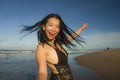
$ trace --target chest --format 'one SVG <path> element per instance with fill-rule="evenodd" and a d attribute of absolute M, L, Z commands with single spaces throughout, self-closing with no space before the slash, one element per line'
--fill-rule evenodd
<path fill-rule="evenodd" d="M 58 49 L 52 48 L 48 48 L 47 51 L 48 51 L 47 55 L 48 53 L 47 58 L 47 62 L 52 63 L 50 64 L 55 64 L 67 61 L 67 54 L 63 49 L 63 51 Z"/>

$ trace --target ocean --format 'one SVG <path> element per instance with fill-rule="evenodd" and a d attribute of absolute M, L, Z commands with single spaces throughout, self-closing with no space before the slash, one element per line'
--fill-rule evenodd
<path fill-rule="evenodd" d="M 33 52 L 30 53 L 30 51 L 22 52 L 18 53 L 17 51 L 17 53 L 13 52 L 12 54 L 12 52 L 8 53 L 9 52 L 5 53 L 5 51 L 1 53 L 0 54 L 0 80 L 37 80 L 37 66 L 35 58 L 35 53 Z M 85 68 L 84 66 L 78 64 L 74 59 L 75 57 L 88 54 L 90 53 L 86 52 L 79 52 L 75 51 L 73 52 L 68 52 L 70 53 L 68 57 L 69 64 L 71 68 L 73 74 L 74 80 L 100 80 L 100 77 L 93 72 L 94 71 L 87 69 L 89 68 Z M 50 71 L 48 67 L 48 74 L 50 74 Z"/>

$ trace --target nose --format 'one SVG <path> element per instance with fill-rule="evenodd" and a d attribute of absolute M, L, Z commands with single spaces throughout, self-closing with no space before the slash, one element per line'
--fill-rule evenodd
<path fill-rule="evenodd" d="M 54 25 L 51 29 L 51 30 L 55 31 L 56 29 Z"/>

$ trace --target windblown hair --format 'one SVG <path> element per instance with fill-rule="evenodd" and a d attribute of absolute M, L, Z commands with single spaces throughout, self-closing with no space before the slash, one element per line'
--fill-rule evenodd
<path fill-rule="evenodd" d="M 48 44 L 49 39 L 47 37 L 44 30 L 42 29 L 44 25 L 46 25 L 47 22 L 49 18 L 54 18 L 59 19 L 60 23 L 60 31 L 56 37 L 54 44 L 56 45 L 56 43 L 63 44 L 68 48 L 72 48 L 70 47 L 75 46 L 72 42 L 67 39 L 67 36 L 69 36 L 76 42 L 82 46 L 81 42 L 85 43 L 85 42 L 82 37 L 81 37 L 78 35 L 64 23 L 61 17 L 57 14 L 50 14 L 48 15 L 40 21 L 35 24 L 31 26 L 22 26 L 24 27 L 21 31 L 20 33 L 27 31 L 28 33 L 29 34 L 35 31 L 37 31 L 38 41 L 38 42 L 43 44 L 46 43 Z M 72 35 L 73 33 L 77 35 L 77 37 L 75 37 Z M 25 37 L 27 35 L 26 33 Z"/>

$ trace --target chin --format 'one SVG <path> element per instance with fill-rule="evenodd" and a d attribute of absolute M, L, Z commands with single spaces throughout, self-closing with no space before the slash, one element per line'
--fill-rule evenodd
<path fill-rule="evenodd" d="M 54 40 L 56 38 L 47 38 L 50 40 Z"/>

